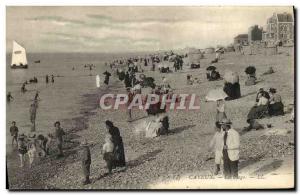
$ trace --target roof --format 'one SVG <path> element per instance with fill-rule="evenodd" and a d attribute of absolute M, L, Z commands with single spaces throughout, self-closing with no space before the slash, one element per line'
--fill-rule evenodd
<path fill-rule="evenodd" d="M 242 38 L 248 38 L 248 34 L 240 34 L 236 36 L 235 39 Z"/>
<path fill-rule="evenodd" d="M 292 14 L 284 13 L 280 14 L 277 14 L 278 22 L 293 22 L 293 18 Z"/>

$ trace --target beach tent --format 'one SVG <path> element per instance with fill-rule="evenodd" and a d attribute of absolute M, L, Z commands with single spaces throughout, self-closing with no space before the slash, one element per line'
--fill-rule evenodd
<path fill-rule="evenodd" d="M 203 53 L 198 49 L 189 49 L 188 58 L 188 63 L 189 65 L 194 64 L 200 64 L 200 61 L 203 57 Z"/>

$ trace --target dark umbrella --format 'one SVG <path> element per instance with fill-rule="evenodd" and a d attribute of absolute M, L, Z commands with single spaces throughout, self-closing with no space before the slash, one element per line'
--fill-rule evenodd
<path fill-rule="evenodd" d="M 257 69 L 253 66 L 248 66 L 245 70 L 246 75 L 247 74 L 251 74 L 249 75 L 254 74 L 255 74 L 256 70 Z"/>

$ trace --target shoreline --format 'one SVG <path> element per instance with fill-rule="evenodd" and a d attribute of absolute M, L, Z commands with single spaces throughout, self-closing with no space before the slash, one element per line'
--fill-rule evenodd
<path fill-rule="evenodd" d="M 38 160 L 38 165 L 33 164 L 33 168 L 29 169 L 26 162 L 24 168 L 19 168 L 19 158 L 17 154 L 16 148 L 12 149 L 10 153 L 7 153 L 6 158 L 6 162 L 7 172 L 9 176 L 8 179 L 8 189 L 12 190 L 31 189 L 56 189 L 46 185 L 48 179 L 55 176 L 60 170 L 63 170 L 67 163 L 71 163 L 77 160 L 76 158 L 77 154 L 76 150 L 80 142 L 71 140 L 77 140 L 81 137 L 77 135 L 78 132 L 86 130 L 88 128 L 88 124 L 89 118 L 97 113 L 97 111 L 95 112 L 98 106 L 97 102 L 99 96 L 106 94 L 110 89 L 100 89 L 96 88 L 94 93 L 87 93 L 79 95 L 84 99 L 79 103 L 84 106 L 82 106 L 79 112 L 81 116 L 77 117 L 62 119 L 61 122 L 63 130 L 67 126 L 72 126 L 66 132 L 66 136 L 68 139 L 68 143 L 63 145 L 65 157 L 61 159 L 55 159 L 55 154 L 52 154 L 43 159 Z M 13 166 L 8 166 L 8 160 L 11 165 Z M 35 178 L 36 174 L 39 178 Z M 50 172 L 47 170 L 51 170 Z"/>

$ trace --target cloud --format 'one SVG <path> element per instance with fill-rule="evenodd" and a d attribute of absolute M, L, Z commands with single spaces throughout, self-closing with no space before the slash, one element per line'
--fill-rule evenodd
<path fill-rule="evenodd" d="M 93 6 L 89 7 L 82 7 L 78 6 L 72 7 L 66 6 L 48 7 L 12 6 L 7 8 L 6 26 L 7 46 L 7 50 L 11 52 L 11 41 L 15 40 L 23 44 L 28 51 L 37 52 L 85 51 L 112 52 L 142 50 L 172 49 L 182 47 L 194 47 L 203 48 L 220 44 L 226 45 L 232 43 L 233 37 L 240 33 L 247 33 L 249 27 L 255 24 L 264 25 L 267 19 L 275 12 L 292 11 L 292 7 L 203 7 L 199 6 L 191 7 L 136 7 L 132 6 L 118 7 Z"/>
<path fill-rule="evenodd" d="M 59 44 L 78 45 L 82 47 L 87 47 L 94 48 L 103 47 L 108 49 L 106 50 L 111 50 L 112 48 L 119 47 L 121 51 L 125 49 L 133 50 L 137 48 L 137 47 L 141 47 L 139 49 L 143 50 L 148 49 L 155 47 L 160 44 L 160 41 L 155 39 L 145 38 L 139 39 L 135 39 L 130 37 L 122 36 L 108 36 L 104 38 L 100 38 L 92 36 L 88 36 L 65 33 L 49 32 L 48 33 L 44 33 L 43 41 L 44 43 L 48 42 L 56 42 Z"/>
<path fill-rule="evenodd" d="M 166 18 L 129 18 L 117 19 L 110 16 L 95 14 L 87 14 L 87 17 L 99 20 L 99 21 L 108 22 L 118 23 L 122 24 L 131 23 L 166 23 L 183 22 L 188 21 L 188 19 L 174 17 Z"/>
<path fill-rule="evenodd" d="M 65 18 L 60 16 L 37 16 L 39 17 L 28 18 L 25 20 L 37 22 L 38 21 L 47 21 L 55 23 L 61 25 L 73 24 L 78 25 L 82 25 L 86 22 L 80 20 L 70 19 Z"/>

